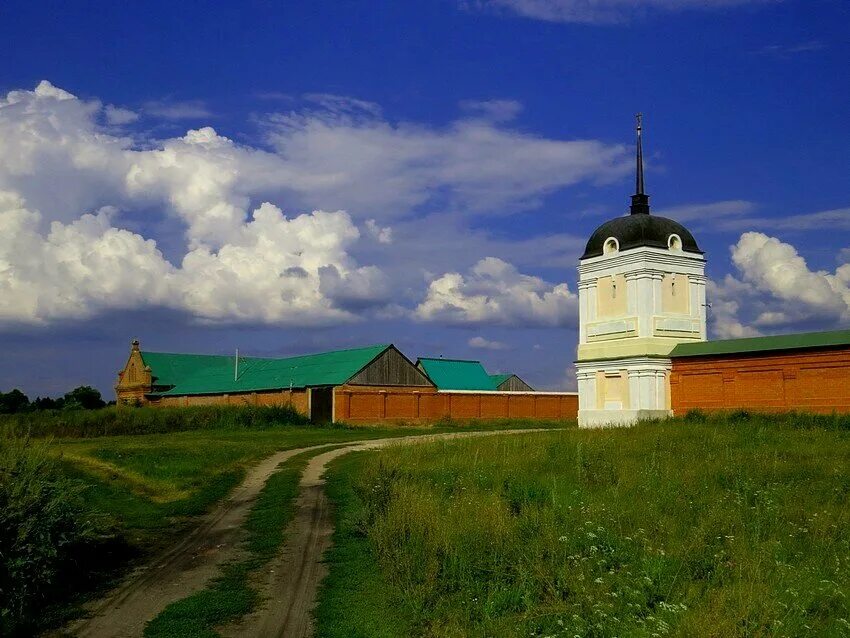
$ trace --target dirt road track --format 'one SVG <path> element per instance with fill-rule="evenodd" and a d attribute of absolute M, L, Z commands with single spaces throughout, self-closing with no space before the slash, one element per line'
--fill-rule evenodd
<path fill-rule="evenodd" d="M 302 452 L 332 447 L 336 449 L 315 456 L 308 464 L 301 478 L 296 513 L 287 530 L 284 549 L 269 565 L 261 584 L 266 603 L 261 609 L 238 624 L 223 629 L 221 633 L 226 636 L 302 638 L 312 636 L 312 613 L 319 585 L 327 570 L 321 559 L 331 542 L 333 523 L 324 488 L 323 475 L 330 460 L 351 451 L 377 449 L 388 445 L 458 438 L 551 431 L 547 429 L 529 429 L 435 434 L 379 439 L 348 444 L 330 443 L 282 451 L 267 458 L 250 470 L 241 484 L 193 530 L 147 564 L 136 570 L 104 598 L 88 606 L 91 616 L 74 623 L 55 635 L 91 638 L 133 638 L 142 636 L 145 624 L 160 613 L 167 605 L 201 590 L 217 574 L 222 563 L 238 557 L 240 543 L 244 537 L 243 525 L 252 506 L 267 479 L 281 463 Z"/>
<path fill-rule="evenodd" d="M 58 634 L 95 638 L 125 638 L 141 636 L 146 622 L 156 616 L 169 604 L 202 589 L 210 579 L 219 573 L 219 566 L 225 561 L 236 557 L 244 534 L 243 525 L 252 506 L 267 479 L 281 463 L 302 452 L 335 446 L 339 443 L 330 443 L 279 452 L 265 459 L 249 471 L 241 484 L 214 510 L 205 516 L 198 526 L 144 566 L 134 571 L 114 590 L 87 608 L 91 616 L 74 623 Z"/>
<path fill-rule="evenodd" d="M 313 635 L 312 614 L 319 585 L 327 572 L 327 567 L 322 561 L 322 557 L 331 544 L 333 529 L 333 520 L 324 490 L 324 474 L 330 461 L 351 451 L 378 449 L 390 445 L 448 439 L 536 432 L 552 430 L 535 429 L 437 434 L 368 441 L 349 445 L 320 454 L 311 459 L 302 475 L 296 513 L 288 528 L 284 549 L 268 566 L 261 592 L 267 599 L 263 607 L 237 624 L 220 630 L 222 635 L 234 638 L 307 638 Z"/>

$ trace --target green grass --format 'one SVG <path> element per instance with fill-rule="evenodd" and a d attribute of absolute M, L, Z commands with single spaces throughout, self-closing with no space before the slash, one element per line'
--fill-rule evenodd
<path fill-rule="evenodd" d="M 847 636 L 850 629 L 850 419 L 733 415 L 717 419 L 699 417 L 621 430 L 559 432 L 441 442 L 395 448 L 343 459 L 333 466 L 330 490 L 338 521 L 330 567 L 316 616 L 319 637 L 416 636 Z"/>
<path fill-rule="evenodd" d="M 213 630 L 216 626 L 235 621 L 253 610 L 259 601 L 259 594 L 250 584 L 251 574 L 271 559 L 283 544 L 285 528 L 293 516 L 300 476 L 310 457 L 319 452 L 306 452 L 287 461 L 270 477 L 260 494 L 246 522 L 247 538 L 245 542 L 247 558 L 224 565 L 221 575 L 203 590 L 171 604 L 146 625 L 144 635 L 148 638 L 189 638 L 219 635 Z"/>
<path fill-rule="evenodd" d="M 71 437 L 75 438 L 129 434 L 136 435 L 205 429 L 232 428 L 257 428 L 273 426 L 282 423 L 306 425 L 309 420 L 290 406 L 205 406 L 183 407 L 151 407 L 129 408 L 125 406 L 112 406 L 101 409 L 87 410 L 82 409 L 38 410 L 0 416 L 0 436 L 61 437 Z"/>
<path fill-rule="evenodd" d="M 363 504 L 355 493 L 354 482 L 370 452 L 357 452 L 341 457 L 333 462 L 327 477 L 326 487 L 329 500 L 335 507 L 335 526 L 333 544 L 324 557 L 331 568 L 321 586 L 317 611 L 317 636 L 324 638 L 388 638 L 416 635 L 412 628 L 414 615 L 398 592 L 383 575 L 369 539 L 363 518 Z"/>
<path fill-rule="evenodd" d="M 288 425 L 232 426 L 233 421 L 243 422 L 251 416 L 234 416 L 228 411 L 227 427 L 204 427 L 187 431 L 46 440 L 47 453 L 57 460 L 62 473 L 82 489 L 87 510 L 113 532 L 115 537 L 109 553 L 101 552 L 103 562 L 88 561 L 81 567 L 92 570 L 86 576 L 85 583 L 66 598 L 56 598 L 48 611 L 39 617 L 47 625 L 61 624 L 69 615 L 79 613 L 79 605 L 111 583 L 152 552 L 164 546 L 194 523 L 196 517 L 208 511 L 242 480 L 247 469 L 276 451 L 324 443 L 343 443 L 356 440 L 471 429 L 494 429 L 506 426 L 504 421 L 483 422 L 473 425 L 448 422 L 418 427 L 363 427 Z M 509 423 L 509 427 L 531 427 L 537 424 L 530 422 Z"/>

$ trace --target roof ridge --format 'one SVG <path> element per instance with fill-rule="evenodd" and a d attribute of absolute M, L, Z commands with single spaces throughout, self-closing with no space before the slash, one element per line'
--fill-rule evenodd
<path fill-rule="evenodd" d="M 817 336 L 826 336 L 833 335 L 837 336 L 846 333 L 850 334 L 850 328 L 835 330 L 785 333 L 770 335 L 761 335 L 749 337 L 739 337 L 724 339 L 712 339 L 709 343 L 724 343 L 750 341 L 774 339 L 788 337 L 794 337 L 803 338 Z M 707 342 L 698 342 L 702 344 Z"/>
<path fill-rule="evenodd" d="M 418 357 L 417 360 L 430 361 L 441 361 L 452 362 L 473 363 L 477 363 L 483 365 L 480 360 L 458 359 L 453 358 L 433 357 Z"/>
<path fill-rule="evenodd" d="M 282 361 L 291 359 L 347 352 L 352 352 L 380 348 L 385 349 L 395 345 L 391 343 L 385 344 L 377 344 L 359 347 L 308 353 L 299 355 L 293 355 L 282 357 L 243 355 L 239 356 L 240 360 L 245 360 L 250 359 L 268 361 Z M 233 358 L 235 354 L 182 353 L 180 352 L 165 352 L 159 351 L 141 350 L 142 355 L 147 354 L 178 356 L 205 357 L 216 358 Z"/>

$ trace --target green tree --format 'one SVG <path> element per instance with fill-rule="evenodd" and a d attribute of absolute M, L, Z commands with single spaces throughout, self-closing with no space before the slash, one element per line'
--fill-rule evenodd
<path fill-rule="evenodd" d="M 96 389 L 89 386 L 80 386 L 69 392 L 64 395 L 64 407 L 67 409 L 98 409 L 104 407 L 105 403 L 102 398 L 101 393 Z"/>
<path fill-rule="evenodd" d="M 24 411 L 28 408 L 30 403 L 28 397 L 18 389 L 14 389 L 7 393 L 0 392 L 0 413 L 11 414 Z"/>

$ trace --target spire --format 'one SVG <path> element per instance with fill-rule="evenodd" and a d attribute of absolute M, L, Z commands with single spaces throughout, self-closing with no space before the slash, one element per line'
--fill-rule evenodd
<path fill-rule="evenodd" d="M 645 194 L 644 175 L 642 144 L 642 113 L 637 113 L 636 118 L 637 152 L 636 161 L 636 192 L 632 197 L 631 210 L 631 214 L 649 214 L 649 197 Z"/>

